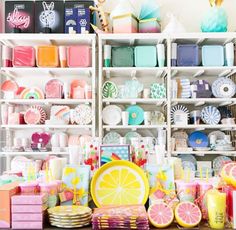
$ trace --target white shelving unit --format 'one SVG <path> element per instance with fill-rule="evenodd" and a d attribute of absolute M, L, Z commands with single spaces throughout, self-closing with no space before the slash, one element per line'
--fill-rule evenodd
<path fill-rule="evenodd" d="M 48 110 L 53 105 L 68 105 L 72 108 L 80 104 L 89 104 L 92 108 L 92 123 L 89 125 L 24 125 L 0 125 L 2 135 L 1 140 L 5 139 L 8 134 L 17 132 L 18 136 L 20 132 L 25 131 L 29 133 L 36 131 L 47 131 L 52 133 L 54 132 L 61 131 L 73 134 L 86 134 L 96 137 L 96 110 L 95 112 L 96 104 L 96 35 L 92 34 L 81 35 L 61 34 L 16 34 L 0 34 L 0 45 L 6 45 L 12 47 L 20 45 L 25 46 L 23 45 L 31 46 L 46 45 L 69 46 L 85 44 L 91 46 L 92 63 L 92 67 L 80 68 L 43 68 L 37 67 L 27 68 L 5 67 L 0 67 L 1 75 L 1 82 L 5 79 L 13 79 L 21 85 L 32 86 L 39 86 L 43 89 L 46 82 L 51 79 L 55 78 L 64 81 L 69 81 L 76 79 L 85 79 L 92 87 L 92 99 L 44 99 L 40 100 L 34 99 L 9 99 L 0 98 L 0 104 L 24 105 L 35 105 L 35 104 L 44 106 Z M 27 156 L 38 156 L 44 157 L 48 155 L 68 155 L 67 152 L 1 152 L 1 156 L 6 157 L 7 167 L 8 170 L 10 166 L 10 159 L 14 156 L 18 156 L 22 155 Z M 1 147 L 5 147 L 3 142 Z"/>
<path fill-rule="evenodd" d="M 98 98 L 99 102 L 99 112 L 98 116 L 99 122 L 99 137 L 102 139 L 109 131 L 114 131 L 123 136 L 130 132 L 138 132 L 142 137 L 148 136 L 157 137 L 158 130 L 163 129 L 167 130 L 169 128 L 166 122 L 162 125 L 130 125 L 126 126 L 121 124 L 115 125 L 107 125 L 102 122 L 102 110 L 109 105 L 117 105 L 124 111 L 129 105 L 138 105 L 144 109 L 144 111 L 160 111 L 164 113 L 167 118 L 168 102 L 168 98 L 161 99 L 129 98 L 102 98 L 102 86 L 105 81 L 111 81 L 118 85 L 124 85 L 126 80 L 130 80 L 134 77 L 145 86 L 143 88 L 149 88 L 152 83 L 160 82 L 167 84 L 168 66 L 162 68 L 158 67 L 103 67 L 103 45 L 108 44 L 112 46 L 122 46 L 145 45 L 156 45 L 160 43 L 165 44 L 166 49 L 167 51 L 167 37 L 162 34 L 103 34 L 99 36 L 99 79 L 98 84 L 99 94 Z"/>
<path fill-rule="evenodd" d="M 236 156 L 236 151 L 193 151 L 183 152 L 171 151 L 171 135 L 177 130 L 184 130 L 189 133 L 195 130 L 202 130 L 206 133 L 217 130 L 224 131 L 231 134 L 234 142 L 235 138 L 236 125 L 227 125 L 219 124 L 214 126 L 205 124 L 180 126 L 171 124 L 170 115 L 171 107 L 178 104 L 182 104 L 188 107 L 190 111 L 200 109 L 206 105 L 223 106 L 228 106 L 233 109 L 236 104 L 236 98 L 194 98 L 184 99 L 171 97 L 171 80 L 178 78 L 189 78 L 191 81 L 201 79 L 207 79 L 210 83 L 218 77 L 232 77 L 236 72 L 236 66 L 231 67 L 225 66 L 207 67 L 203 66 L 187 67 L 171 66 L 171 43 L 174 42 L 181 44 L 216 45 L 224 45 L 229 42 L 236 43 L 236 33 L 185 33 L 181 34 L 105 34 L 99 35 L 99 82 L 98 86 L 99 90 L 99 112 L 98 116 L 99 120 L 99 135 L 101 138 L 109 131 L 115 130 L 122 134 L 128 129 L 136 131 L 143 131 L 148 130 L 150 135 L 151 129 L 163 128 L 167 130 L 167 156 L 175 156 L 179 154 L 194 154 L 198 156 L 209 155 L 221 155 Z M 145 67 L 103 67 L 103 45 L 108 44 L 114 46 L 156 45 L 160 43 L 164 43 L 166 47 L 166 67 L 162 68 L 156 67 L 151 68 Z M 147 126 L 143 125 L 137 126 L 126 126 L 120 125 L 114 126 L 104 125 L 102 121 L 102 111 L 105 106 L 111 104 L 119 105 L 123 109 L 127 106 L 137 104 L 144 107 L 153 105 L 154 106 L 165 107 L 166 125 L 162 126 Z M 103 99 L 101 93 L 103 83 L 107 80 L 112 81 L 119 84 L 131 78 L 132 76 L 136 76 L 138 80 L 145 84 L 145 81 L 165 81 L 168 90 L 166 99 L 161 100 L 149 99 Z"/>

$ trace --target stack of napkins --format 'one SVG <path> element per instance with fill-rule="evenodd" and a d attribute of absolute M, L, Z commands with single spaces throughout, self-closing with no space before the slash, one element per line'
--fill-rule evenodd
<path fill-rule="evenodd" d="M 12 229 L 43 229 L 44 218 L 44 214 L 47 208 L 47 202 L 48 196 L 46 195 L 38 194 L 40 195 L 34 194 L 32 195 L 16 195 L 11 198 L 12 206 L 11 213 L 12 211 Z"/>
<path fill-rule="evenodd" d="M 96 208 L 94 211 L 92 218 L 92 222 L 93 228 L 94 230 L 99 229 L 137 229 L 144 230 L 149 229 L 148 216 L 144 206 L 142 205 L 125 205 L 121 206 L 108 206 L 100 208 Z"/>

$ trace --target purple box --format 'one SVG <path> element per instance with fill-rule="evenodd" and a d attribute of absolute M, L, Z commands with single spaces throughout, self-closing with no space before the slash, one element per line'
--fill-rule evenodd
<path fill-rule="evenodd" d="M 89 8 L 78 8 L 77 11 L 77 33 L 89 33 L 90 27 L 90 12 Z"/>
<path fill-rule="evenodd" d="M 198 45 L 194 44 L 187 44 L 183 45 L 178 45 L 177 50 L 177 66 L 197 66 L 200 64 L 199 55 L 199 49 Z"/>
<path fill-rule="evenodd" d="M 65 8 L 65 33 L 70 33 L 71 30 L 72 32 L 72 30 L 76 32 L 77 30 L 77 14 L 76 16 L 77 9 L 75 8 Z"/>

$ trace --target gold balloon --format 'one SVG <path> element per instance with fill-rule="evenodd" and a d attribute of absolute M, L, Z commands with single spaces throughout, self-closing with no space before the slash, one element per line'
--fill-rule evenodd
<path fill-rule="evenodd" d="M 215 6 L 221 6 L 221 5 L 223 2 L 223 0 L 209 0 L 210 4 L 212 7 Z"/>

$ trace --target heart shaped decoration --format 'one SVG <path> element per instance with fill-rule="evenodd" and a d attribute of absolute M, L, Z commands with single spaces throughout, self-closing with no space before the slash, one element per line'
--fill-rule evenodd
<path fill-rule="evenodd" d="M 33 143 L 36 144 L 42 143 L 43 146 L 46 146 L 49 142 L 51 138 L 51 134 L 45 132 L 41 133 L 36 132 L 34 133 L 33 133 L 31 138 Z"/>

